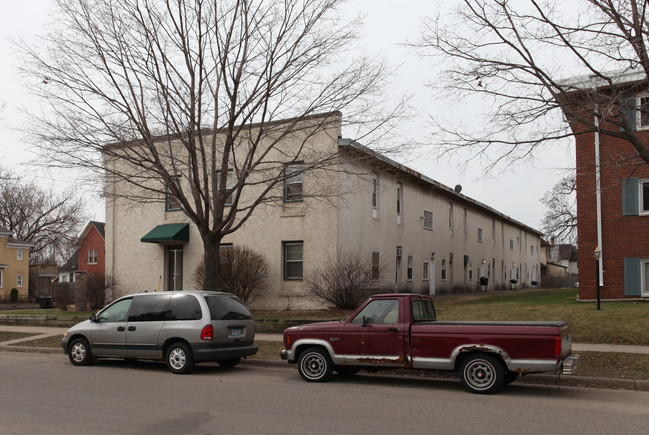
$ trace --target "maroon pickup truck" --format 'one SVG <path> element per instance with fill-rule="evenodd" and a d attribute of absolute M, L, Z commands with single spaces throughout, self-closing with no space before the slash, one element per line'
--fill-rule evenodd
<path fill-rule="evenodd" d="M 413 294 L 384 294 L 371 297 L 345 321 L 316 323 L 287 328 L 284 332 L 284 348 L 280 356 L 290 363 L 297 363 L 298 370 L 303 379 L 310 382 L 325 382 L 334 370 L 342 375 L 353 375 L 361 369 L 371 370 L 389 368 L 444 370 L 459 372 L 461 383 L 470 392 L 488 394 L 516 380 L 519 374 L 560 371 L 564 374 L 574 374 L 579 359 L 579 355 L 571 355 L 572 340 L 568 323 L 560 321 L 482 322 L 436 321 L 433 300 L 428 296 Z"/>

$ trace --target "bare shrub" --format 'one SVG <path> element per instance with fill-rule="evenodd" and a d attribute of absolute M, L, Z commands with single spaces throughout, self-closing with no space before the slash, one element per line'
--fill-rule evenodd
<path fill-rule="evenodd" d="M 333 304 L 337 309 L 352 309 L 357 307 L 362 300 L 366 298 L 371 291 L 377 287 L 378 281 L 376 277 L 380 275 L 381 267 L 375 272 L 373 277 L 371 258 L 360 253 L 356 250 L 344 250 L 339 252 L 336 258 L 328 257 L 321 266 L 313 269 L 305 275 L 305 284 L 308 292 L 317 297 Z"/>
<path fill-rule="evenodd" d="M 266 283 L 268 272 L 268 265 L 265 256 L 246 246 L 235 246 L 221 249 L 219 256 L 220 262 L 218 285 L 216 290 L 234 294 L 247 304 L 253 301 L 263 288 Z M 204 261 L 201 262 L 194 271 L 192 278 L 193 283 L 199 288 L 204 289 Z"/>
<path fill-rule="evenodd" d="M 107 299 L 107 290 L 111 289 L 115 286 L 115 282 L 111 275 L 107 276 L 102 274 L 89 274 L 87 279 L 86 290 L 87 303 L 90 309 L 94 310 L 99 309 L 105 306 Z"/>

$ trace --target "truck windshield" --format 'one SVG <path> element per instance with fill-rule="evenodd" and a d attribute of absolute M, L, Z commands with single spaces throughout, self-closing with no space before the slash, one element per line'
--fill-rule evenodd
<path fill-rule="evenodd" d="M 432 321 L 436 320 L 435 312 L 433 302 L 429 300 L 419 299 L 412 299 L 412 317 L 414 322 L 427 321 Z"/>

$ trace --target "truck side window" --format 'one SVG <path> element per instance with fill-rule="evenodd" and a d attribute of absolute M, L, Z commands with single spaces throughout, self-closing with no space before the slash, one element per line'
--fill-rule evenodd
<path fill-rule="evenodd" d="M 414 322 L 425 321 L 432 321 L 436 320 L 436 317 L 434 309 L 433 302 L 429 300 L 419 299 L 412 299 L 412 317 Z"/>
<path fill-rule="evenodd" d="M 352 321 L 353 324 L 361 324 L 365 323 L 370 324 L 394 324 L 398 323 L 398 300 L 394 299 L 381 299 L 379 300 L 374 300 L 369 303 L 356 315 Z"/>

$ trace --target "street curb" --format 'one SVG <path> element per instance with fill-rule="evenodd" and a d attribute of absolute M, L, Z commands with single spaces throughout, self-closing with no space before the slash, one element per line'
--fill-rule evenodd
<path fill-rule="evenodd" d="M 546 374 L 531 374 L 519 378 L 518 383 L 548 385 L 618 389 L 640 391 L 649 391 L 649 380 L 640 380 L 613 378 L 605 378 L 574 376 L 561 376 Z M 385 374 L 402 376 L 407 377 L 425 377 L 443 379 L 456 378 L 456 374 L 446 373 L 439 373 L 420 370 L 389 370 L 387 371 L 380 371 L 374 374 Z M 0 346 L 0 351 L 30 353 L 55 354 L 63 354 L 62 349 L 56 348 L 15 346 Z M 290 369 L 296 367 L 286 362 L 278 360 L 256 359 L 245 359 L 241 361 L 241 365 L 274 368 L 283 368 Z"/>

